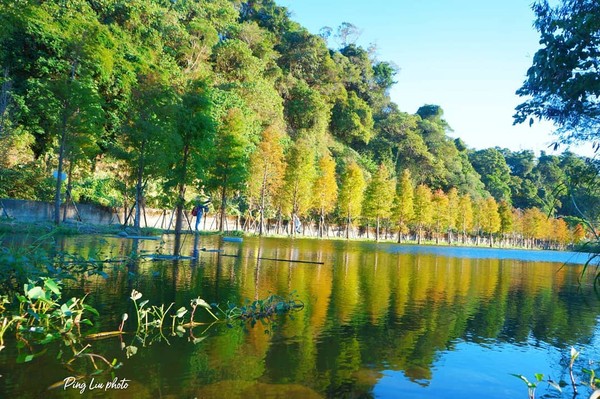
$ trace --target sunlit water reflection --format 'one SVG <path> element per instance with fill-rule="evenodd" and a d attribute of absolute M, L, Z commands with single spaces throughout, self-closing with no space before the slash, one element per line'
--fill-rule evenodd
<path fill-rule="evenodd" d="M 45 391 L 47 387 L 74 373 L 55 359 L 60 347 L 51 345 L 45 355 L 25 364 L 16 364 L 17 350 L 12 340 L 0 354 L 0 396 L 26 398 L 48 397 L 181 398 L 345 397 L 420 398 L 527 398 L 526 385 L 510 373 L 532 376 L 540 372 L 557 380 L 567 379 L 566 362 L 571 344 L 583 350 L 582 358 L 600 360 L 597 343 L 600 335 L 598 327 L 599 303 L 587 277 L 580 286 L 579 279 L 586 256 L 560 252 L 402 246 L 393 244 L 357 243 L 330 241 L 245 238 L 242 243 L 222 242 L 218 237 L 185 237 L 183 255 L 197 255 L 197 260 L 174 261 L 145 261 L 129 271 L 107 269 L 108 279 L 82 277 L 68 285 L 70 295 L 88 294 L 88 300 L 103 316 L 95 322 L 94 332 L 116 330 L 124 312 L 134 314 L 129 294 L 135 288 L 154 304 L 175 302 L 175 309 L 199 296 L 210 302 L 241 304 L 273 293 L 285 296 L 293 292 L 306 304 L 302 311 L 279 318 L 276 326 L 258 324 L 252 328 L 215 326 L 206 333 L 207 338 L 196 344 L 175 336 L 142 348 L 128 360 L 117 338 L 91 342 L 96 353 L 125 363 L 113 376 L 130 380 L 126 389 L 95 390 L 57 389 Z M 110 237 L 74 237 L 58 244 L 59 249 L 101 259 L 131 253 L 133 240 Z M 171 253 L 172 241 L 169 236 L 166 243 L 140 240 L 138 250 L 140 254 Z M 311 261 L 304 264 L 258 258 Z M 95 381 L 112 380 L 112 376 L 100 375 Z M 544 385 L 537 392 L 553 395 Z"/>

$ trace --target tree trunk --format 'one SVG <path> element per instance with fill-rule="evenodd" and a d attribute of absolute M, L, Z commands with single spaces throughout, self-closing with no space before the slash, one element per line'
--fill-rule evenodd
<path fill-rule="evenodd" d="M 277 216 L 276 233 L 278 235 L 279 235 L 281 230 L 282 222 L 281 208 L 279 208 L 278 211 Z"/>
<path fill-rule="evenodd" d="M 348 212 L 347 216 L 346 233 L 346 239 L 349 239 L 349 234 L 351 221 L 350 212 Z"/>
<path fill-rule="evenodd" d="M 65 205 L 63 211 L 63 222 L 66 221 L 69 201 L 73 199 L 71 198 L 72 180 L 72 174 L 73 164 L 71 161 L 69 164 L 69 170 L 67 176 L 67 185 L 65 199 Z"/>
<path fill-rule="evenodd" d="M 175 240 L 174 256 L 179 256 L 181 248 L 180 249 L 181 234 L 183 219 L 183 209 L 185 201 L 186 182 L 187 174 L 187 166 L 189 154 L 189 145 L 186 144 L 183 149 L 182 172 L 180 177 L 178 197 L 176 208 Z"/>
<path fill-rule="evenodd" d="M 324 210 L 325 209 L 321 208 L 319 216 L 318 231 L 318 237 L 321 238 L 323 237 L 324 225 Z"/>
<path fill-rule="evenodd" d="M 138 164 L 137 178 L 136 187 L 136 195 L 135 202 L 136 210 L 134 222 L 134 227 L 139 233 L 140 227 L 141 211 L 141 207 L 143 195 L 143 189 L 142 184 L 143 180 L 144 160 L 144 153 L 146 144 L 146 140 L 142 140 L 140 151 L 140 158 Z"/>
<path fill-rule="evenodd" d="M 5 67 L 4 72 L 4 81 L 0 90 L 0 136 L 2 136 L 4 129 L 4 125 L 5 115 L 10 101 L 10 97 L 11 81 L 9 78 L 9 69 Z"/>
<path fill-rule="evenodd" d="M 379 240 L 379 236 L 380 222 L 380 218 L 381 217 L 377 216 L 376 220 L 376 224 L 375 239 L 377 243 Z"/>
<path fill-rule="evenodd" d="M 263 181 L 261 187 L 261 202 L 260 209 L 259 232 L 259 236 L 262 236 L 264 231 L 264 216 L 265 202 L 266 192 L 267 170 L 267 166 L 266 163 L 263 172 Z"/>
<path fill-rule="evenodd" d="M 222 234 L 224 232 L 224 228 L 226 212 L 226 182 L 224 182 L 221 192 L 221 206 L 220 217 L 219 230 Z"/>
<path fill-rule="evenodd" d="M 60 216 L 61 194 L 62 183 L 63 165 L 64 161 L 65 153 L 67 130 L 67 113 L 68 103 L 65 103 L 64 106 L 62 120 L 62 127 L 59 150 L 58 159 L 58 165 L 57 170 L 54 206 L 55 210 L 54 214 L 55 218 L 55 224 L 58 226 L 60 223 Z"/>

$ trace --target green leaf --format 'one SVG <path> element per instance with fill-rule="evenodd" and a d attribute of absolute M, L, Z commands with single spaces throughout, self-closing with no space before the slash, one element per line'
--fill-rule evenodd
<path fill-rule="evenodd" d="M 68 317 L 73 315 L 71 314 L 73 314 L 71 310 L 67 305 L 68 304 L 62 304 L 60 310 L 62 314 L 63 315 Z"/>
<path fill-rule="evenodd" d="M 530 382 L 528 380 L 525 376 L 518 374 L 510 374 L 520 379 L 525 382 L 529 389 L 530 388 L 535 388 L 537 385 Z"/>
<path fill-rule="evenodd" d="M 28 298 L 33 299 L 38 299 L 43 298 L 45 293 L 42 287 L 36 286 L 34 286 L 34 287 L 29 290 L 28 290 L 26 294 Z"/>
<path fill-rule="evenodd" d="M 547 380 L 548 384 L 556 389 L 560 392 L 562 393 L 562 389 L 561 389 L 560 385 L 552 380 Z"/>
<path fill-rule="evenodd" d="M 59 285 L 52 279 L 46 279 L 44 282 L 44 286 L 49 289 L 53 292 L 58 296 L 60 296 L 61 292 Z"/>
<path fill-rule="evenodd" d="M 95 315 L 96 316 L 100 316 L 98 311 L 94 308 L 93 307 L 86 304 L 83 304 L 83 308 L 88 311 Z"/>
<path fill-rule="evenodd" d="M 28 354 L 30 355 L 26 355 L 22 354 L 17 357 L 16 362 L 20 364 L 29 362 L 34 359 L 34 355 Z"/>
<path fill-rule="evenodd" d="M 182 307 L 178 309 L 176 313 L 176 317 L 181 318 L 189 311 L 184 307 Z"/>
<path fill-rule="evenodd" d="M 536 380 L 539 382 L 543 381 L 544 375 L 540 373 L 536 373 L 535 376 Z"/>
<path fill-rule="evenodd" d="M 45 344 L 49 343 L 59 338 L 60 338 L 60 334 L 47 334 L 45 338 L 39 342 L 39 343 L 44 345 Z"/>

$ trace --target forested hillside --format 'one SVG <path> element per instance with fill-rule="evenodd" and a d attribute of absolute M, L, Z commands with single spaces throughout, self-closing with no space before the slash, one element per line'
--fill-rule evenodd
<path fill-rule="evenodd" d="M 413 115 L 398 109 L 388 95 L 398 68 L 354 43 L 354 25 L 344 24 L 335 31 L 314 35 L 291 19 L 287 10 L 270 0 L 247 1 L 207 0 L 0 0 L 0 146 L 4 155 L 0 161 L 0 197 L 56 201 L 56 223 L 60 222 L 58 207 L 67 192 L 76 201 L 135 210 L 134 223 L 139 224 L 141 204 L 157 208 L 178 209 L 179 215 L 199 199 L 211 198 L 213 211 L 245 218 L 245 226 L 264 234 L 268 218 L 278 231 L 296 217 L 324 233 L 325 226 L 340 225 L 349 237 L 357 227 L 375 226 L 376 239 L 383 230 L 402 239 L 408 235 L 449 240 L 482 236 L 562 245 L 583 237 L 579 217 L 597 220 L 600 198 L 592 183 L 596 172 L 593 164 L 571 153 L 555 156 L 495 148 L 476 151 L 448 135 L 453 131 L 440 106 L 425 104 Z"/>

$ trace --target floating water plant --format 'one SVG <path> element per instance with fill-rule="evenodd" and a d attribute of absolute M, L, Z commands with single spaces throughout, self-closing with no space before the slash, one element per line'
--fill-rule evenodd
<path fill-rule="evenodd" d="M 227 307 L 222 307 L 217 304 L 210 304 L 200 297 L 193 298 L 190 302 L 190 310 L 184 306 L 179 308 L 172 314 L 168 313 L 174 304 L 156 306 L 152 305 L 148 307 L 148 300 L 140 301 L 144 294 L 133 289 L 129 298 L 134 302 L 137 324 L 134 338 L 129 345 L 122 343 L 122 349 L 126 351 L 127 357 L 135 355 L 138 349 L 136 342 L 146 346 L 156 341 L 165 340 L 168 344 L 168 339 L 163 333 L 164 322 L 168 314 L 171 318 L 171 330 L 170 335 L 182 337 L 188 332 L 192 342 L 197 343 L 206 338 L 204 334 L 214 325 L 218 323 L 225 323 L 229 327 L 233 327 L 233 322 L 237 320 L 244 325 L 248 323 L 253 327 L 257 321 L 267 324 L 272 324 L 276 315 L 300 310 L 305 306 L 293 292 L 288 298 L 270 294 L 266 299 L 251 301 L 246 301 L 246 305 L 239 307 L 227 302 Z M 196 322 L 196 311 L 200 308 L 204 309 L 214 320 L 210 322 Z M 124 324 L 130 317 L 124 313 L 118 330 L 111 334 L 105 334 L 106 337 L 123 334 Z M 198 336 L 194 335 L 194 328 L 202 325 L 207 326 Z"/>

